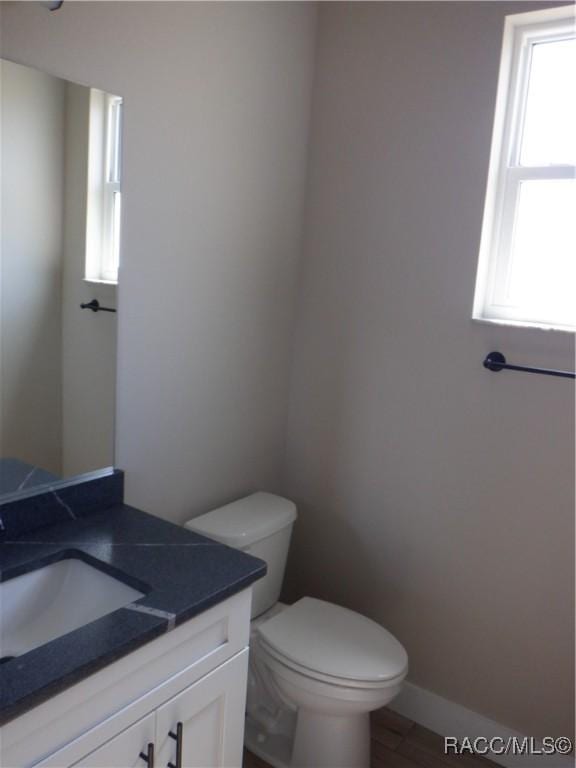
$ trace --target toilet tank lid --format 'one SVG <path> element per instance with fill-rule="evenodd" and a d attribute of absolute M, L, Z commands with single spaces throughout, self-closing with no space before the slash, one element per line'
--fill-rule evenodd
<path fill-rule="evenodd" d="M 276 495 L 264 492 L 257 492 L 214 510 L 208 513 L 192 519 L 185 523 L 185 527 L 193 531 L 235 548 L 242 549 L 260 540 L 267 538 L 293 523 L 296 518 L 296 506 L 292 501 Z"/>

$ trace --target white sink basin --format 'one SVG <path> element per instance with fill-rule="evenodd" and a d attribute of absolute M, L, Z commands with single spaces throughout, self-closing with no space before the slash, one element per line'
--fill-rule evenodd
<path fill-rule="evenodd" d="M 20 655 L 97 619 L 142 597 L 142 593 L 80 560 L 71 558 L 46 566 L 4 582 L 0 583 L 0 658 Z"/>

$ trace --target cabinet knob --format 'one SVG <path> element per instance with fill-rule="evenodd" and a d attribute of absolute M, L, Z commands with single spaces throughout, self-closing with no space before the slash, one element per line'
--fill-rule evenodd
<path fill-rule="evenodd" d="M 146 753 L 142 752 L 140 753 L 139 757 L 147 764 L 148 768 L 154 768 L 154 743 L 148 743 Z"/>
<path fill-rule="evenodd" d="M 183 768 L 183 760 L 182 756 L 183 748 L 183 723 L 178 721 L 176 729 L 176 733 L 169 731 L 169 736 L 176 741 L 176 762 L 175 764 L 171 762 L 167 763 L 168 768 Z"/>

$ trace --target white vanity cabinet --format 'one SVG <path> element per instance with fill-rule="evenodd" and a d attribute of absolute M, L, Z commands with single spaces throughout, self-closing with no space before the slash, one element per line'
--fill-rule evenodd
<path fill-rule="evenodd" d="M 79 768 L 135 768 L 147 765 L 151 768 L 172 764 L 177 768 L 214 768 L 239 766 L 241 762 L 243 735 L 243 718 L 246 684 L 246 651 L 244 651 L 170 700 L 165 704 L 74 764 Z"/>
<path fill-rule="evenodd" d="M 245 590 L 156 639 L 3 726 L 0 730 L 0 765 L 4 768 L 132 768 L 165 768 L 171 764 L 175 768 L 240 768 L 242 761 L 250 612 L 250 590 Z"/>

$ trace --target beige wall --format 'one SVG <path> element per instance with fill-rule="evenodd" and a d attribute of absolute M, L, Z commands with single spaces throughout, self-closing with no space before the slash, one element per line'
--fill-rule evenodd
<path fill-rule="evenodd" d="M 123 243 L 119 295 L 117 465 L 126 470 L 128 501 L 176 521 L 259 487 L 274 488 L 278 482 L 284 442 L 296 265 L 300 250 L 300 229 L 315 27 L 315 7 L 292 3 L 70 2 L 53 14 L 37 3 L 2 3 L 1 55 L 125 97 Z"/>
<path fill-rule="evenodd" d="M 480 365 L 485 353 L 498 348 L 513 360 L 570 369 L 575 365 L 571 335 L 484 326 L 470 321 L 504 14 L 538 7 L 534 3 L 422 3 L 321 3 L 311 142 L 310 177 L 284 492 L 298 501 L 300 513 L 290 567 L 288 596 L 311 593 L 365 612 L 393 630 L 409 651 L 411 681 L 509 726 L 532 735 L 572 733 L 573 723 L 574 386 L 569 381 L 511 373 L 491 374 Z"/>
<path fill-rule="evenodd" d="M 0 65 L 1 116 L 0 131 L 1 192 L 0 291 L 0 457 L 19 459 L 58 474 L 61 470 L 62 437 L 61 420 L 61 352 L 62 209 L 64 154 L 65 83 L 51 76 L 3 61 Z"/>

